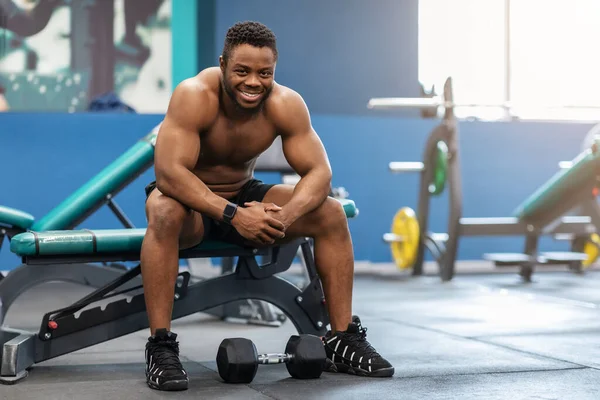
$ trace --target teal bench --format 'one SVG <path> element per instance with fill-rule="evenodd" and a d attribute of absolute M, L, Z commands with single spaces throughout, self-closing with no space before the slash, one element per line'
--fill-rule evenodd
<path fill-rule="evenodd" d="M 300 333 L 323 335 L 329 322 L 321 284 L 314 261 L 310 238 L 302 238 L 283 245 L 254 248 L 238 246 L 216 241 L 206 241 L 195 247 L 180 251 L 180 258 L 223 257 L 236 257 L 238 261 L 234 272 L 191 284 L 189 271 L 180 272 L 175 290 L 173 320 L 178 318 L 244 299 L 258 299 L 274 305 L 286 315 Z M 126 286 L 142 272 L 139 264 L 133 268 L 123 272 L 119 277 L 67 307 L 47 312 L 42 319 L 39 331 L 31 332 L 2 327 L 0 333 L 2 344 L 0 382 L 11 383 L 27 377 L 27 369 L 37 363 L 149 327 L 142 286 Z M 14 236 L 11 242 L 11 251 L 20 256 L 26 264 L 43 270 L 56 264 L 103 263 L 114 261 L 139 261 L 144 229 L 101 230 L 29 231 Z M 277 274 L 288 270 L 297 254 L 302 254 L 309 279 L 308 284 L 302 289 Z M 354 217 L 359 213 L 353 200 L 339 200 L 348 218 Z M 93 307 L 96 302 L 111 300 L 116 294 L 129 296 L 129 299 L 118 299 L 104 305 Z"/>
<path fill-rule="evenodd" d="M 12 251 L 23 259 L 23 264 L 15 268 L 4 278 L 0 273 L 0 326 L 12 304 L 23 293 L 40 284 L 57 281 L 71 282 L 97 289 L 92 293 L 66 309 L 47 313 L 39 333 L 23 332 L 4 326 L 0 329 L 1 358 L 0 383 L 13 382 L 26 377 L 26 369 L 34 363 L 51 358 L 144 328 L 146 323 L 143 294 L 139 293 L 141 287 L 140 266 L 127 270 L 124 261 L 139 261 L 139 253 L 145 230 L 136 228 L 114 200 L 120 191 L 152 166 L 158 129 L 157 125 L 153 130 L 54 208 L 48 214 L 37 220 L 30 214 L 10 207 L 0 206 L 0 247 L 7 236 Z M 286 315 L 265 311 L 270 304 L 276 304 L 286 313 L 301 332 L 322 332 L 327 322 L 323 304 L 321 287 L 317 277 L 309 239 L 302 239 L 286 245 L 259 249 L 245 248 L 217 242 L 208 242 L 181 252 L 181 259 L 220 257 L 229 260 L 238 259 L 236 271 L 188 287 L 190 273 L 182 273 L 176 290 L 179 297 L 174 318 L 202 311 L 224 318 L 239 313 L 235 305 L 252 302 L 263 324 L 269 318 L 273 319 L 272 326 L 279 326 L 275 320 Z M 99 208 L 107 205 L 126 229 L 74 230 Z M 307 286 L 302 290 L 273 275 L 289 268 L 294 258 L 299 255 L 306 267 Z M 73 319 L 73 313 L 100 300 L 106 300 L 106 296 L 118 288 L 123 293 L 132 293 L 132 301 L 123 303 L 116 301 L 103 310 L 96 308 L 84 311 L 85 319 Z M 351 199 L 339 199 L 349 219 L 358 216 L 358 210 Z M 258 264 L 258 257 L 272 260 L 264 264 Z M 49 322 L 58 324 L 56 329 L 49 330 Z"/>
<path fill-rule="evenodd" d="M 48 213 L 37 220 L 29 213 L 0 205 L 0 249 L 6 237 L 11 242 L 15 236 L 27 231 L 40 232 L 60 230 L 71 230 L 79 226 L 91 215 L 103 206 L 107 206 L 126 229 L 136 228 L 114 199 L 120 191 L 145 172 L 153 165 L 154 149 L 160 125 L 159 124 L 93 177 L 61 202 Z M 13 303 L 21 294 L 34 287 L 47 282 L 54 281 L 70 282 L 95 288 L 100 287 L 122 275 L 124 269 L 120 264 L 99 265 L 95 263 L 83 263 L 73 264 L 71 259 L 70 263 L 53 264 L 41 269 L 22 264 L 12 269 L 6 277 L 0 276 L 0 320 L 1 322 Z M 259 314 L 254 318 L 262 323 L 272 321 L 274 326 L 280 324 L 278 317 L 263 304 L 252 304 Z M 222 313 L 221 317 L 225 318 L 235 313 L 236 308 L 234 304 L 229 304 L 226 310 L 210 310 Z M 348 208 L 347 212 L 350 217 L 359 211 Z M 140 283 L 139 279 L 129 284 L 134 286 Z M 281 152 L 280 148 L 274 147 L 275 152 Z M 261 168 L 269 166 L 262 163 Z"/>
<path fill-rule="evenodd" d="M 19 234 L 12 238 L 10 249 L 14 253 L 22 257 L 26 263 L 32 264 L 41 259 L 43 263 L 48 263 L 50 257 L 66 257 L 66 261 L 72 262 L 77 258 L 81 260 L 96 261 L 95 256 L 99 257 L 104 261 L 112 260 L 121 261 L 139 261 L 139 254 L 146 229 L 107 229 L 105 230 L 71 230 L 38 232 L 32 231 Z M 214 241 L 207 241 L 187 251 L 197 253 L 214 253 L 222 251 L 233 251 L 244 252 L 244 248 L 226 243 Z M 338 199 L 345 212 L 347 218 L 353 218 L 358 215 L 358 209 L 352 199 Z"/>
<path fill-rule="evenodd" d="M 35 218 L 30 214 L 23 211 L 8 207 L 0 205 L 0 226 L 7 227 L 12 227 L 16 229 L 25 230 L 29 229 L 35 222 Z"/>
<path fill-rule="evenodd" d="M 525 235 L 525 248 L 523 253 L 485 253 L 484 258 L 494 262 L 499 266 L 521 265 L 520 275 L 526 280 L 530 281 L 534 264 L 567 264 L 573 271 L 582 271 L 584 263 L 588 265 L 592 262 L 583 251 L 590 234 L 600 230 L 600 209 L 594 191 L 598 188 L 600 173 L 600 137 L 591 146 L 573 159 L 569 168 L 561 169 L 523 201 L 515 210 L 512 217 L 502 218 L 461 218 L 460 223 L 461 234 L 465 236 L 498 235 Z M 538 252 L 538 238 L 544 235 L 550 235 L 557 238 L 564 237 L 571 241 L 570 251 L 562 252 Z"/>
<path fill-rule="evenodd" d="M 598 184 L 597 178 L 600 174 L 600 153 L 598 149 L 600 140 L 596 139 L 592 147 L 581 153 L 573 160 L 570 168 L 560 170 L 526 199 L 523 203 L 518 206 L 514 213 L 515 217 L 521 220 L 534 223 L 551 221 L 571 210 L 583 202 L 589 201 L 594 198 L 592 194 L 593 190 Z"/>

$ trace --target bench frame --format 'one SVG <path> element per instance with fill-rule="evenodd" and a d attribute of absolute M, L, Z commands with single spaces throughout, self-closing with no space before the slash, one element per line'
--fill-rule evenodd
<path fill-rule="evenodd" d="M 249 299 L 261 300 L 277 307 L 289 318 L 299 332 L 324 336 L 329 320 L 322 285 L 317 273 L 310 239 L 302 238 L 284 245 L 258 249 L 250 248 L 213 250 L 182 250 L 179 258 L 226 257 L 238 257 L 237 265 L 234 272 L 191 284 L 188 271 L 180 272 L 177 280 L 172 320 L 229 303 Z M 37 363 L 135 332 L 149 327 L 142 287 L 131 282 L 139 277 L 141 269 L 139 265 L 121 274 L 113 280 L 68 307 L 46 313 L 42 319 L 39 331 L 29 332 L 6 327 L 0 328 L 0 341 L 3 345 L 1 350 L 0 383 L 12 384 L 28 376 L 27 370 Z M 56 264 L 72 265 L 74 270 L 82 263 L 117 261 L 139 261 L 139 252 L 118 254 L 79 256 L 46 256 L 24 257 L 24 261 L 29 265 L 44 265 L 43 270 Z M 289 269 L 299 251 L 301 251 L 310 281 L 304 288 L 300 288 L 281 277 L 276 275 Z M 90 308 L 93 304 L 117 296 L 122 297 L 103 307 Z M 264 257 L 270 261 L 259 264 L 257 257 Z"/>

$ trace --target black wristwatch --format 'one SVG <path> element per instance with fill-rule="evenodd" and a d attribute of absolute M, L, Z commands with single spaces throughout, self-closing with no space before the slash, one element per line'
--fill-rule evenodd
<path fill-rule="evenodd" d="M 238 206 L 236 204 L 230 203 L 228 204 L 227 204 L 223 212 L 223 222 L 228 223 L 226 224 L 231 224 L 231 221 L 235 215 Z"/>

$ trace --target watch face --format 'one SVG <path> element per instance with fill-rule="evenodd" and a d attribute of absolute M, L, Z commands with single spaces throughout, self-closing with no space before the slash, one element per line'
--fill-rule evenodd
<path fill-rule="evenodd" d="M 231 219 L 234 215 L 236 208 L 234 205 L 228 204 L 225 208 L 224 214 Z"/>

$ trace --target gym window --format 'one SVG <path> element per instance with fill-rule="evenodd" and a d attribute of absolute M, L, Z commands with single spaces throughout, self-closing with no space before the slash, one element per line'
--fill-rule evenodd
<path fill-rule="evenodd" d="M 437 95 L 441 94 L 444 80 L 450 75 L 453 79 L 455 102 L 465 104 L 483 104 L 488 106 L 472 106 L 455 109 L 457 117 L 490 120 L 513 118 L 519 119 L 596 121 L 600 119 L 600 70 L 597 65 L 600 60 L 594 45 L 600 38 L 600 25 L 596 22 L 600 11 L 600 0 L 575 0 L 555 2 L 544 0 L 419 0 L 419 80 L 427 92 L 434 84 Z"/>

